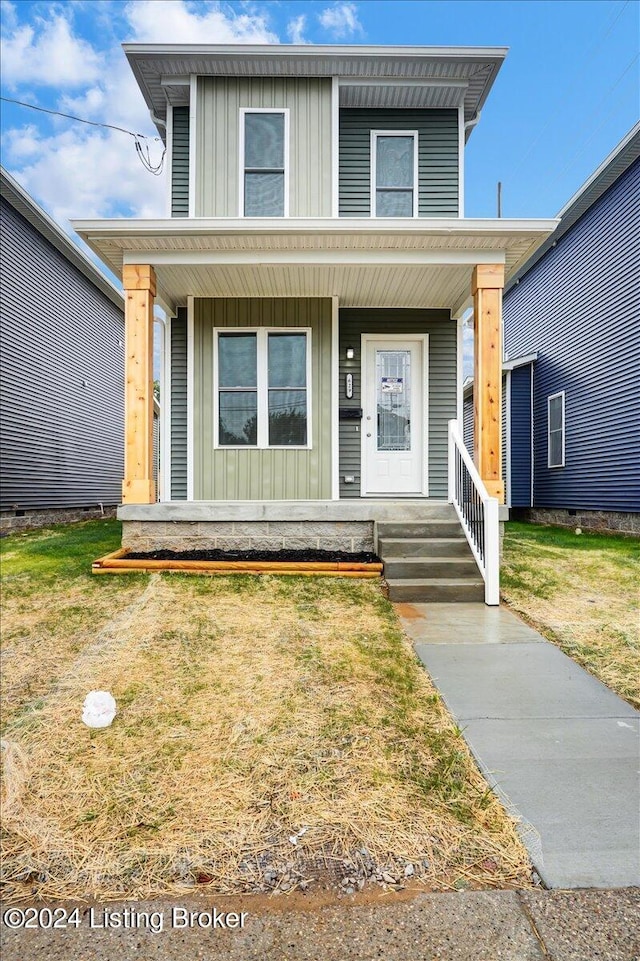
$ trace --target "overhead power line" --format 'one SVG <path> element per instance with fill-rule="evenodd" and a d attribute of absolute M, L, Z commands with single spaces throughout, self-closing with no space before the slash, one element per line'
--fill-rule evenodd
<path fill-rule="evenodd" d="M 137 133 L 119 126 L 101 122 L 94 121 L 46 108 L 7 97 L 1 96 L 0 100 L 37 111 L 93 126 L 113 130 L 124 133 L 134 138 L 137 153 L 144 167 L 156 177 L 162 173 L 166 148 L 164 148 L 159 162 L 156 166 L 151 162 L 149 149 L 148 145 L 140 142 L 145 141 L 160 142 L 160 137 L 149 137 L 143 134 Z"/>

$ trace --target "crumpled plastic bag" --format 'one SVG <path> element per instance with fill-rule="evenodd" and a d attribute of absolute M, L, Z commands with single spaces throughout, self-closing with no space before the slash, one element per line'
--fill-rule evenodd
<path fill-rule="evenodd" d="M 112 695 L 106 691 L 94 691 L 89 692 L 84 700 L 83 709 L 82 720 L 84 724 L 91 728 L 105 728 L 110 726 L 116 714 L 116 702 Z"/>

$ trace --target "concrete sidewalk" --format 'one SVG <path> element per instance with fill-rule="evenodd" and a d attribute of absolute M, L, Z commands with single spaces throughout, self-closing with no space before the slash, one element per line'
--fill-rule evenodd
<path fill-rule="evenodd" d="M 636 890 L 576 892 L 473 892 L 442 894 L 420 894 L 405 900 L 383 894 L 365 904 L 350 898 L 318 908 L 296 906 L 287 898 L 252 901 L 250 896 L 225 905 L 224 910 L 248 911 L 243 930 L 214 930 L 204 927 L 173 928 L 169 920 L 176 905 L 193 912 L 211 911 L 212 903 L 202 897 L 173 901 L 131 902 L 93 907 L 98 922 L 103 910 L 159 913 L 166 924 L 157 934 L 142 926 L 135 929 L 89 927 L 89 906 L 80 904 L 81 922 L 77 928 L 12 931 L 3 923 L 0 929 L 3 961 L 197 961 L 381 961 L 600 961 L 637 961 L 640 956 L 640 896 Z M 5 904 L 2 917 L 9 916 Z"/>
<path fill-rule="evenodd" d="M 622 887 L 640 885 L 640 714 L 504 607 L 490 608 L 482 604 L 397 604 L 397 610 L 419 656 L 458 723 L 485 777 L 499 794 L 510 811 L 521 819 L 522 835 L 538 873 L 549 888 Z"/>

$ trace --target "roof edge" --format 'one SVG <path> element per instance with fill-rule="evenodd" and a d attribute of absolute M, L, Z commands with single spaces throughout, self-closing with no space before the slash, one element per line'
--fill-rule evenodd
<path fill-rule="evenodd" d="M 555 230 L 523 265 L 511 277 L 505 287 L 504 294 L 508 294 L 526 274 L 530 272 L 546 254 L 600 199 L 627 171 L 640 155 L 640 121 L 638 121 L 573 195 L 558 213 L 559 223 Z"/>
<path fill-rule="evenodd" d="M 0 185 L 2 197 L 38 231 L 44 239 L 48 241 L 118 308 L 124 310 L 124 295 L 44 210 L 5 168 L 0 166 Z"/>

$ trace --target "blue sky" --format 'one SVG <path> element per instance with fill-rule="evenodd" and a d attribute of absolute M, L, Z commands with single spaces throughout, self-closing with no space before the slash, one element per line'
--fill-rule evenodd
<path fill-rule="evenodd" d="M 156 135 L 120 48 L 122 41 L 169 42 L 282 42 L 509 46 L 510 51 L 468 145 L 466 159 L 466 217 L 495 216 L 497 180 L 503 181 L 503 216 L 546 217 L 556 213 L 631 127 L 638 117 L 638 54 L 640 7 L 637 0 L 597 0 L 561 2 L 484 2 L 480 0 L 389 2 L 384 0 L 220 3 L 177 0 L 70 0 L 52 3 L 3 0 L 2 95 Z M 68 217 L 163 216 L 165 185 L 142 168 L 128 135 L 60 120 L 2 103 L 2 162 L 66 230 Z M 159 156 L 159 144 L 151 143 L 152 158 Z"/>

